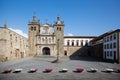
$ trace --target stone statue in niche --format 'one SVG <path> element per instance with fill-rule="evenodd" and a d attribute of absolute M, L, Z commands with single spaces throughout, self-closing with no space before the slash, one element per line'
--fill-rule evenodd
<path fill-rule="evenodd" d="M 44 34 L 48 34 L 48 30 L 49 28 L 48 27 L 44 27 L 43 30 L 44 30 Z"/>

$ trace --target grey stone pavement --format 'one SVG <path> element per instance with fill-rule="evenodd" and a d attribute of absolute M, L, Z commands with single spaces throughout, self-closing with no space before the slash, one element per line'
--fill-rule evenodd
<path fill-rule="evenodd" d="M 6 74 L 0 73 L 0 80 L 89 80 L 87 79 L 92 80 L 120 80 L 120 73 L 116 73 L 112 72 L 113 73 L 105 73 L 100 71 L 103 70 L 106 68 L 120 68 L 120 64 L 116 64 L 103 62 L 102 61 L 90 58 L 80 58 L 80 60 L 72 60 L 67 57 L 61 58 L 60 57 L 60 62 L 58 63 L 50 63 L 56 59 L 57 58 L 45 58 L 35 57 L 31 57 L 29 58 L 25 58 L 17 60 L 10 61 L 4 62 L 0 62 L 0 72 L 1 72 L 5 69 L 9 68 L 13 69 L 13 70 L 18 68 L 22 68 L 24 70 L 20 73 L 13 73 L 13 72 Z M 86 70 L 83 71 L 85 72 L 79 73 L 72 72 L 78 67 L 82 67 Z M 94 73 L 90 73 L 86 71 L 92 67 L 93 68 L 97 68 L 98 70 L 98 72 Z M 53 68 L 53 71 L 49 73 L 44 73 L 42 72 L 46 69 L 44 68 Z M 38 68 L 38 71 L 34 73 L 28 73 L 28 71 L 32 68 Z M 68 72 L 64 73 L 60 73 L 59 71 L 63 68 L 67 68 L 68 70 Z"/>

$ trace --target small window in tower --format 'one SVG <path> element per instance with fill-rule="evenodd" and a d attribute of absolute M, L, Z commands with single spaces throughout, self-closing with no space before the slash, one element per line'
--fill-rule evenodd
<path fill-rule="evenodd" d="M 34 31 L 36 31 L 36 27 L 34 27 Z"/>
<path fill-rule="evenodd" d="M 59 31 L 61 31 L 61 27 L 60 26 Z"/>
<path fill-rule="evenodd" d="M 31 27 L 31 31 L 33 31 L 33 27 Z"/>
<path fill-rule="evenodd" d="M 59 30 L 58 26 L 57 29 L 58 30 Z"/>

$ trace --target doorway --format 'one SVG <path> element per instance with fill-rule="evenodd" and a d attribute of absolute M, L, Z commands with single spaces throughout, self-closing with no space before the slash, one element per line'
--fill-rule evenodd
<path fill-rule="evenodd" d="M 50 55 L 50 48 L 46 47 L 44 47 L 42 51 L 43 53 L 43 55 Z"/>

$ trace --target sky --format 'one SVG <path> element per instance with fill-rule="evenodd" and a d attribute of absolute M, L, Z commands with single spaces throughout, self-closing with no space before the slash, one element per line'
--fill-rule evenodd
<path fill-rule="evenodd" d="M 13 30 L 19 32 L 24 35 L 27 35 L 28 33 L 28 22 L 33 20 L 33 15 L 36 15 L 37 19 L 39 19 L 41 24 L 42 24 L 46 23 L 46 19 L 48 20 L 47 22 L 51 24 L 55 24 L 53 23 L 57 20 L 57 16 L 60 16 L 62 21 L 64 21 L 65 25 L 64 30 L 64 35 L 67 36 L 73 35 L 74 36 L 98 36 L 102 34 L 111 30 L 115 30 L 120 28 L 120 0 L 0 0 L 0 27 L 1 27 L 5 24 L 3 23 L 7 23 L 8 27 Z"/>

